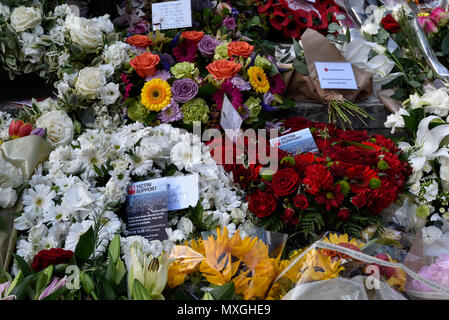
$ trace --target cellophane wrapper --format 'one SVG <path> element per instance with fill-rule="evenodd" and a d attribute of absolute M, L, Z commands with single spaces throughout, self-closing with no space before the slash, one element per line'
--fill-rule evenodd
<path fill-rule="evenodd" d="M 373 241 L 366 243 L 343 234 L 328 232 L 319 240 L 307 248 L 293 252 L 287 260 L 281 261 L 278 274 L 266 299 L 302 300 L 407 300 L 405 293 L 406 274 L 401 268 L 382 265 L 402 262 L 406 256 L 406 252 L 397 248 L 379 244 Z"/>

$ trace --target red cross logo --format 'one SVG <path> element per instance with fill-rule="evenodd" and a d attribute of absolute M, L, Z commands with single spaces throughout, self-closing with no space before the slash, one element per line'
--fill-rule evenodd
<path fill-rule="evenodd" d="M 329 70 L 326 66 L 324 69 L 325 72 L 328 72 Z"/>

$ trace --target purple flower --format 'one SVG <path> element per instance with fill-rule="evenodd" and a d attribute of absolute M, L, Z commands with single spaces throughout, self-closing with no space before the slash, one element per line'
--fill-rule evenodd
<path fill-rule="evenodd" d="M 177 80 L 175 80 L 172 85 L 172 88 L 171 88 L 173 96 L 173 100 L 178 103 L 184 103 L 191 100 L 197 95 L 198 91 L 198 86 L 196 82 L 191 79 L 187 78 L 183 79 Z"/>
<path fill-rule="evenodd" d="M 441 285 L 449 288 L 449 254 L 443 254 L 438 258 L 436 259 L 434 264 L 427 266 L 422 267 L 418 273 L 420 275 L 425 278 Z M 426 285 L 420 281 L 416 279 L 412 281 L 412 285 L 413 289 L 420 291 L 433 291 Z"/>
<path fill-rule="evenodd" d="M 224 25 L 227 29 L 234 30 L 235 30 L 236 26 L 236 22 L 234 18 L 232 17 L 226 17 L 223 21 L 223 27 Z"/>
<path fill-rule="evenodd" d="M 164 109 L 162 110 L 158 116 L 158 119 L 163 123 L 169 123 L 181 120 L 183 116 L 178 104 L 174 101 L 172 100 L 170 104 Z"/>
<path fill-rule="evenodd" d="M 278 122 L 274 121 L 273 122 L 269 121 L 267 121 L 265 127 L 266 130 L 280 130 L 282 126 L 283 123 L 282 122 Z"/>
<path fill-rule="evenodd" d="M 230 80 L 232 84 L 240 90 L 243 91 L 251 90 L 252 87 L 251 87 L 250 83 L 244 80 L 241 76 L 237 75 Z"/>
<path fill-rule="evenodd" d="M 198 44 L 198 49 L 203 57 L 212 57 L 214 54 L 215 49 L 220 43 L 220 41 L 209 35 L 204 35 Z"/>
<path fill-rule="evenodd" d="M 161 80 L 166 81 L 172 77 L 171 73 L 169 71 L 163 70 L 159 70 L 152 76 L 146 77 L 145 81 L 149 81 L 156 78 L 163 79 Z"/>
<path fill-rule="evenodd" d="M 146 22 L 142 21 L 137 24 L 128 28 L 127 31 L 131 34 L 144 34 L 148 32 L 149 28 L 148 24 Z"/>
<path fill-rule="evenodd" d="M 34 135 L 42 137 L 44 137 L 46 132 L 44 128 L 36 128 L 31 131 L 30 135 Z"/>
<path fill-rule="evenodd" d="M 38 300 L 42 300 L 58 290 L 59 289 L 63 287 L 66 283 L 67 277 L 60 279 L 58 277 L 54 277 L 52 281 L 48 286 L 40 295 L 38 298 Z"/>
<path fill-rule="evenodd" d="M 271 104 L 274 99 L 274 95 L 270 92 L 266 92 L 268 93 L 265 93 L 263 98 L 263 102 L 268 105 L 272 105 Z"/>

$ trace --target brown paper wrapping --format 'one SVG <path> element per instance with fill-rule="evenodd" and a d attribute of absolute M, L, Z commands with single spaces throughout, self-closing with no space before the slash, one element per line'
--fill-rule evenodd
<path fill-rule="evenodd" d="M 286 96 L 294 101 L 311 102 L 319 102 L 326 105 L 332 100 L 341 100 L 345 99 L 354 102 L 365 99 L 373 93 L 373 75 L 354 66 L 353 68 L 358 88 L 357 90 L 323 90 L 320 85 L 314 61 L 323 62 L 347 62 L 338 50 L 327 38 L 316 31 L 311 29 L 307 29 L 302 36 L 302 45 L 304 50 L 304 54 L 309 75 L 305 76 L 299 73 L 295 70 L 286 72 L 282 75 L 286 84 Z"/>
<path fill-rule="evenodd" d="M 30 179 L 37 165 L 47 159 L 50 152 L 50 148 L 47 142 L 44 138 L 33 135 L 5 142 L 0 147 L 0 151 L 4 159 L 20 169 L 22 173 L 23 181 L 26 181 Z M 1 209 L 0 216 L 6 225 L 6 229 L 0 231 L 0 270 L 7 270 L 11 261 L 11 251 L 14 251 L 17 235 L 17 231 L 14 227 L 14 217 L 12 214 L 22 209 L 22 204 L 20 200 L 11 208 Z"/>

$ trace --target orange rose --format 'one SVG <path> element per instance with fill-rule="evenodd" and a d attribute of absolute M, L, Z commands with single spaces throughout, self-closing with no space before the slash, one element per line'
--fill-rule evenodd
<path fill-rule="evenodd" d="M 194 42 L 198 42 L 203 38 L 204 34 L 204 32 L 200 31 L 185 31 L 180 35 L 185 39 L 186 39 L 190 40 Z"/>
<path fill-rule="evenodd" d="M 234 55 L 237 56 L 241 56 L 245 58 L 248 58 L 253 51 L 255 47 L 246 42 L 242 41 L 232 41 L 228 46 L 228 53 L 230 57 Z"/>
<path fill-rule="evenodd" d="M 127 38 L 126 41 L 129 44 L 136 47 L 142 48 L 146 48 L 151 45 L 152 45 L 152 40 L 147 37 L 149 36 L 139 35 L 134 35 L 132 36 Z"/>
<path fill-rule="evenodd" d="M 232 78 L 235 75 L 241 70 L 242 65 L 233 61 L 231 61 L 224 59 L 220 59 L 222 60 L 217 60 L 211 63 L 206 67 L 210 74 L 217 80 L 228 79 Z"/>
<path fill-rule="evenodd" d="M 140 77 L 145 78 L 149 76 L 153 76 L 156 72 L 157 66 L 159 64 L 160 60 L 159 56 L 153 54 L 149 52 L 144 52 L 144 53 L 138 56 L 130 61 L 130 65 L 135 69 L 137 73 Z"/>

